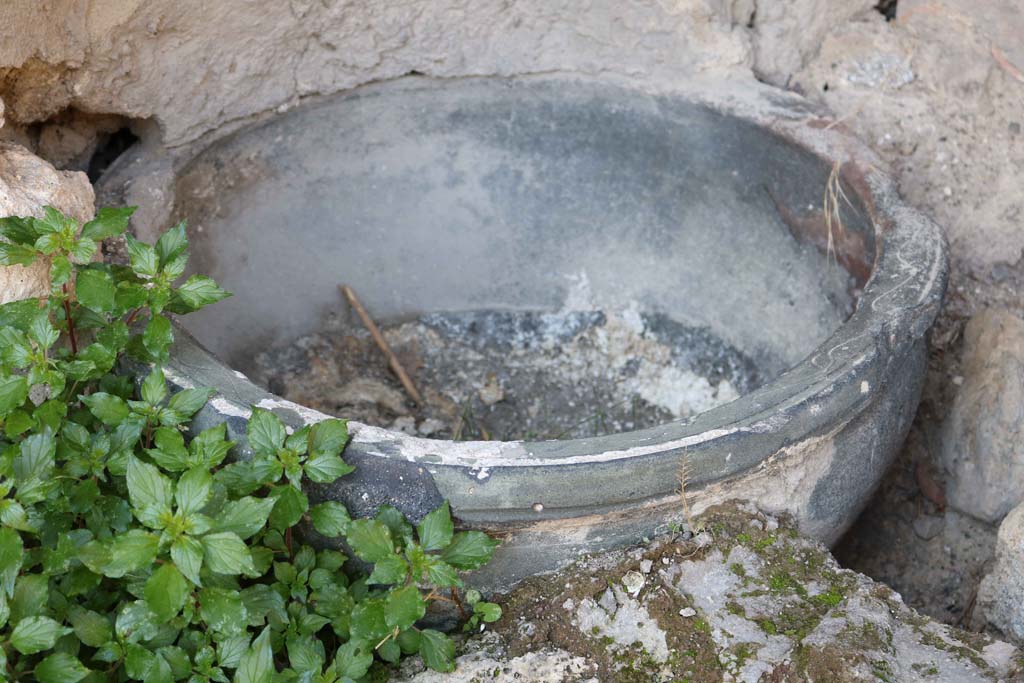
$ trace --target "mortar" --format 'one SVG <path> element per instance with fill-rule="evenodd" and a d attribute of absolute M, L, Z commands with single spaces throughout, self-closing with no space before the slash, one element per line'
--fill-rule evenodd
<path fill-rule="evenodd" d="M 485 590 L 505 590 L 526 576 L 558 568 L 581 553 L 619 546 L 674 528 L 690 515 L 730 498 L 746 498 L 771 511 L 793 515 L 804 532 L 832 543 L 854 519 L 898 449 L 916 409 L 926 365 L 925 335 L 941 303 L 947 272 L 946 248 L 938 227 L 902 202 L 879 158 L 799 96 L 770 89 L 682 86 L 673 94 L 649 94 L 609 80 L 538 77 L 510 79 L 404 79 L 356 89 L 213 135 L 170 156 L 138 150 L 104 178 L 108 188 L 143 174 L 171 179 L 161 199 L 168 220 L 188 219 L 194 266 L 239 295 L 184 321 L 195 340 L 179 329 L 168 376 L 180 386 L 205 385 L 221 390 L 198 417 L 199 428 L 225 420 L 244 457 L 244 420 L 252 404 L 272 409 L 294 428 L 325 416 L 256 387 L 245 376 L 256 353 L 318 329 L 325 314 L 342 308 L 336 285 L 350 283 L 382 322 L 426 315 L 463 316 L 495 312 L 514 320 L 578 312 L 633 312 L 707 341 L 706 349 L 683 363 L 706 380 L 717 353 L 740 357 L 753 374 L 743 396 L 699 413 L 639 429 L 574 440 L 458 442 L 421 438 L 352 421 L 346 459 L 358 469 L 333 485 L 310 488 L 310 500 L 341 499 L 358 516 L 390 503 L 416 521 L 447 498 L 459 523 L 503 538 L 494 560 L 471 580 Z M 685 494 L 681 495 L 679 473 L 686 466 Z"/>

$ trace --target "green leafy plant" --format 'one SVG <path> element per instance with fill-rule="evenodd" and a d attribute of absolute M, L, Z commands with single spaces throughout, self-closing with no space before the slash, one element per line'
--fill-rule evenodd
<path fill-rule="evenodd" d="M 0 218 L 0 266 L 49 260 L 51 296 L 0 305 L 0 679 L 57 683 L 103 681 L 268 683 L 279 681 L 330 683 L 365 680 L 378 659 L 394 663 L 404 654 L 419 653 L 428 667 L 449 672 L 454 666 L 454 644 L 445 634 L 416 626 L 433 600 L 456 602 L 472 626 L 499 618 L 501 610 L 471 589 L 461 601 L 459 571 L 477 569 L 489 560 L 497 543 L 479 531 L 456 532 L 447 502 L 414 527 L 395 508 L 383 507 L 373 519 L 352 519 L 339 501 L 310 505 L 302 483 L 329 483 L 353 471 L 341 456 L 349 437 L 345 421 L 331 419 L 290 432 L 274 413 L 254 407 L 246 432 L 253 458 L 234 461 L 223 424 L 192 434 L 189 424 L 215 391 L 204 387 L 171 392 L 160 365 L 168 359 L 173 335 L 168 313 L 186 314 L 229 296 L 210 278 L 195 274 L 181 282 L 189 254 L 184 224 L 175 226 L 150 246 L 125 235 L 129 265 L 92 262 L 101 240 L 123 234 L 133 209 L 103 209 L 84 227 L 49 207 L 42 218 Z M 367 574 L 347 567 L 343 553 L 304 545 L 295 530 L 301 524 L 344 543 L 373 569 Z M 130 376 L 114 372 L 123 358 L 153 366 L 138 387 Z"/>

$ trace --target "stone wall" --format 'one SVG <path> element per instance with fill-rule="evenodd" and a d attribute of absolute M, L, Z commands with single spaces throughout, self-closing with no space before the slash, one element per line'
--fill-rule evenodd
<path fill-rule="evenodd" d="M 0 97 L 5 102 L 9 137 L 24 128 L 68 110 L 152 119 L 164 145 L 181 145 L 220 125 L 274 109 L 291 107 L 302 97 L 329 93 L 414 72 L 441 77 L 567 72 L 621 76 L 650 88 L 669 89 L 680 79 L 698 74 L 749 78 L 753 71 L 781 85 L 816 51 L 829 27 L 870 9 L 874 0 L 789 0 L 758 5 L 754 0 L 449 0 L 381 0 L 257 2 L 250 0 L 102 0 L 15 0 L 0 7 Z"/>

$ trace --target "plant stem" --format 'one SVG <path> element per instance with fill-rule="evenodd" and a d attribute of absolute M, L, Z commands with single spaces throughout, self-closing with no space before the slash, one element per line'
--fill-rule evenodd
<path fill-rule="evenodd" d="M 73 354 L 77 354 L 78 348 L 76 334 L 71 312 L 69 293 L 67 284 L 62 284 L 63 304 L 65 312 L 68 331 L 71 348 Z"/>
<path fill-rule="evenodd" d="M 450 593 L 452 600 L 456 605 L 463 619 L 468 618 L 468 614 L 464 606 L 462 601 L 459 596 L 456 588 L 453 587 L 450 589 Z"/>

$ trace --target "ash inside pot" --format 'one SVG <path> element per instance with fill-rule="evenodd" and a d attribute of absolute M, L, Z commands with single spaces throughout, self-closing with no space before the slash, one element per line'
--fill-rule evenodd
<path fill-rule="evenodd" d="M 631 309 L 546 313 L 526 311 L 481 311 L 427 314 L 411 320 L 380 326 L 383 334 L 423 396 L 426 405 L 417 407 L 407 396 L 368 333 L 357 322 L 330 317 L 318 332 L 258 355 L 252 379 L 285 398 L 333 415 L 432 438 L 461 439 L 539 440 L 587 437 L 642 428 L 693 415 L 729 402 L 759 385 L 762 380 L 752 361 L 702 328 L 687 327 L 665 316 Z"/>

